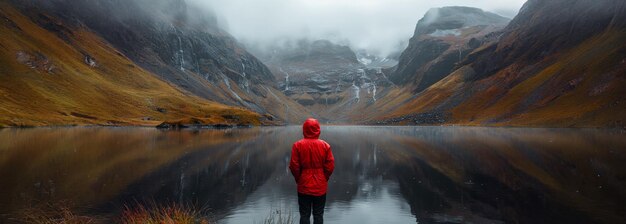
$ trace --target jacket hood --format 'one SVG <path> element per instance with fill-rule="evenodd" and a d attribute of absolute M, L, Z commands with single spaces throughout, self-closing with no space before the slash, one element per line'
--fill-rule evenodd
<path fill-rule="evenodd" d="M 306 120 L 303 125 L 303 134 L 304 138 L 311 139 L 318 139 L 321 133 L 320 126 L 319 122 L 315 119 L 314 118 L 310 118 Z"/>

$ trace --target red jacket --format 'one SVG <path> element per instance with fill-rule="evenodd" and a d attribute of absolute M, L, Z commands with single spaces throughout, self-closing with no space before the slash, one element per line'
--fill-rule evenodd
<path fill-rule="evenodd" d="M 311 118 L 306 120 L 303 126 L 303 132 L 304 138 L 293 144 L 290 163 L 289 167 L 297 183 L 297 189 L 299 193 L 314 196 L 321 196 L 327 193 L 327 189 L 328 181 L 334 170 L 334 158 L 329 144 L 319 138 L 321 132 L 319 122 Z"/>

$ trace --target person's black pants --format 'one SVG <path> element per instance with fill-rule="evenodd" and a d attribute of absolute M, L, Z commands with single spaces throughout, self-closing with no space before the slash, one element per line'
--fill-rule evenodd
<path fill-rule="evenodd" d="M 312 211 L 314 222 L 314 224 L 323 224 L 323 216 L 326 199 L 326 195 L 318 196 L 314 196 L 302 194 L 298 193 L 298 199 L 300 218 L 300 224 L 310 224 L 310 217 Z"/>

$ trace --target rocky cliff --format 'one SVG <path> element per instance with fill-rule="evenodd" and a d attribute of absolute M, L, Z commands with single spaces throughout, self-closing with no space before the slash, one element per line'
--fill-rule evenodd
<path fill-rule="evenodd" d="M 376 101 L 376 96 L 392 84 L 383 73 L 381 67 L 373 67 L 372 63 L 362 63 L 355 52 L 349 47 L 323 40 L 310 41 L 305 39 L 297 41 L 288 41 L 282 44 L 273 46 L 268 49 L 252 51 L 265 63 L 269 66 L 275 75 L 280 87 L 283 93 L 309 110 L 315 115 L 326 121 L 343 122 L 349 122 L 349 114 L 359 113 L 358 109 L 365 105 L 371 104 Z M 384 64 L 381 59 L 377 64 Z M 361 58 L 365 58 L 363 54 Z"/>
<path fill-rule="evenodd" d="M 408 85 L 380 106 L 386 108 L 378 117 L 387 122 L 409 124 L 441 124 L 528 126 L 575 127 L 624 127 L 626 118 L 624 107 L 626 86 L 626 24 L 626 2 L 616 0 L 587 1 L 581 0 L 570 1 L 560 0 L 550 1 L 532 0 L 527 2 L 516 17 L 499 33 L 485 35 L 488 41 L 481 41 L 480 46 L 474 48 L 455 66 L 445 67 L 453 72 L 444 74 L 442 79 L 429 85 L 424 85 L 421 92 L 414 94 L 414 86 Z M 401 60 L 399 69 L 413 65 L 406 60 Z M 396 76 L 396 78 L 422 78 L 418 76 Z"/>
<path fill-rule="evenodd" d="M 229 105 L 242 107 L 282 120 L 299 120 L 308 115 L 305 109 L 292 102 L 273 86 L 274 77 L 267 67 L 241 47 L 236 40 L 217 26 L 215 18 L 208 12 L 200 11 L 195 7 L 190 6 L 183 0 L 159 0 L 155 1 L 139 0 L 122 1 L 118 0 L 86 1 L 52 0 L 53 1 L 27 0 L 25 1 L 13 1 L 13 5 L 41 26 L 52 30 L 63 39 L 63 32 L 56 31 L 85 29 L 100 37 L 135 64 L 151 73 L 183 90 L 206 99 Z M 86 54 L 84 59 L 98 62 L 99 58 Z M 283 109 L 292 106 L 288 113 Z"/>
<path fill-rule="evenodd" d="M 218 27 L 215 18 L 182 0 L 111 0 L 89 1 L 51 0 L 0 1 L 0 75 L 0 126 L 19 126 L 74 124 L 151 125 L 159 121 L 258 124 L 264 121 L 279 120 L 295 123 L 310 115 L 338 123 L 491 125 L 500 126 L 602 127 L 625 127 L 626 113 L 623 107 L 626 97 L 626 2 L 618 0 L 585 1 L 581 0 L 529 0 L 511 22 L 505 18 L 478 9 L 463 7 L 447 7 L 430 10 L 418 23 L 408 47 L 399 57 L 399 65 L 387 70 L 388 61 L 327 41 L 299 41 L 277 46 L 269 51 L 255 52 L 259 59 L 246 51 L 235 39 Z"/>
<path fill-rule="evenodd" d="M 486 42 L 490 41 L 496 36 L 493 32 L 500 30 L 508 23 L 509 19 L 476 8 L 464 7 L 445 7 L 430 9 L 419 22 L 406 50 L 401 54 L 397 68 L 390 76 L 391 80 L 398 84 L 411 83 L 415 85 L 414 92 L 420 92 L 440 80 L 453 71 L 457 64 L 461 62 L 465 56 Z"/>
<path fill-rule="evenodd" d="M 0 126 L 90 125 L 156 125 L 164 121 L 191 121 L 198 124 L 260 124 L 261 120 L 259 114 L 241 108 L 231 107 L 193 95 L 176 87 L 137 65 L 97 34 L 80 24 L 69 25 L 67 22 L 42 11 L 34 9 L 22 12 L 7 2 L 0 2 L 0 76 Z"/>

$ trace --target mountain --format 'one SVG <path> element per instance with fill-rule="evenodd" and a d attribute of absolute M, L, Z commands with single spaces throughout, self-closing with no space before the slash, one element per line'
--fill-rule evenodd
<path fill-rule="evenodd" d="M 256 113 L 206 100 L 183 91 L 160 79 L 135 64 L 100 37 L 82 27 L 68 28 L 60 21 L 41 13 L 36 21 L 28 17 L 6 2 L 0 2 L 0 49 L 0 126 L 27 126 L 89 124 L 110 125 L 155 125 L 163 121 L 174 121 L 182 119 L 192 119 L 200 123 L 211 124 L 222 123 L 245 124 L 259 124 L 260 116 Z"/>
<path fill-rule="evenodd" d="M 370 104 L 376 100 L 376 95 L 392 84 L 383 73 L 381 68 L 369 66 L 360 61 L 368 55 L 355 53 L 350 47 L 324 40 L 298 40 L 296 41 L 289 41 L 262 49 L 250 50 L 256 55 L 273 71 L 283 93 L 309 110 L 317 117 L 325 121 L 340 122 L 350 122 L 350 115 L 357 112 L 363 105 Z"/>
<path fill-rule="evenodd" d="M 431 8 L 418 23 L 414 33 L 414 37 L 410 39 L 408 48 L 401 54 L 397 68 L 390 76 L 391 80 L 397 84 L 409 82 L 415 85 L 414 93 L 420 92 L 440 80 L 453 71 L 454 67 L 468 54 L 477 48 L 484 42 L 488 42 L 496 36 L 493 32 L 498 31 L 508 24 L 509 19 L 476 8 L 456 7 Z"/>
<path fill-rule="evenodd" d="M 113 79 L 120 75 L 136 77 L 135 70 L 139 70 L 152 80 L 158 81 L 175 91 L 194 98 L 184 101 L 191 105 L 196 101 L 242 107 L 260 114 L 264 114 L 266 118 L 286 121 L 302 119 L 307 116 L 306 110 L 290 100 L 273 86 L 274 77 L 266 66 L 242 48 L 236 40 L 217 26 L 215 18 L 209 14 L 189 5 L 183 0 L 132 0 L 128 1 L 114 0 L 92 1 L 44 0 L 3 1 L 2 8 L 6 18 L 4 28 L 13 33 L 12 40 L 3 39 L 2 41 L 26 42 L 31 41 L 42 31 L 55 40 L 36 40 L 39 47 L 23 43 L 13 46 L 12 52 L 6 52 L 5 64 L 13 64 L 17 61 L 51 61 L 48 55 L 57 54 L 53 61 L 60 63 L 74 60 L 83 61 L 90 67 L 115 82 L 111 87 L 121 89 L 125 86 L 131 85 L 157 92 L 166 87 L 153 88 L 138 80 Z M 84 78 L 73 83 L 58 83 L 59 90 L 78 93 L 80 88 L 95 88 L 99 79 Z M 61 105 L 26 105 L 30 97 L 17 100 L 21 90 L 7 88 L 2 91 L 8 93 L 13 108 L 33 106 L 43 110 Z M 94 105 L 94 108 L 81 108 L 88 117 L 106 105 Z M 55 71 L 61 75 L 72 73 L 89 73 L 77 68 Z M 81 95 L 81 100 L 72 95 L 72 101 L 81 102 L 98 96 L 89 93 Z M 12 67 L 2 73 L 22 74 L 21 68 Z M 31 23 L 27 33 L 15 20 Z M 12 77 L 16 80 L 8 81 L 6 85 L 26 81 L 22 78 Z M 57 93 L 53 92 L 36 96 L 40 98 L 46 98 Z M 286 113 L 284 107 L 275 105 L 292 106 L 290 113 Z M 111 63 L 111 58 L 125 61 L 118 64 Z M 48 83 L 36 79 L 40 88 Z M 40 116 L 41 122 L 46 123 L 49 116 Z M 42 48 L 48 48 L 49 54 L 40 54 Z M 88 35 L 90 39 L 82 39 L 80 35 Z M 120 92 L 119 97 L 130 97 Z M 58 51 L 76 51 L 67 54 Z M 104 113 L 100 116 L 117 116 Z M 16 122 L 4 122 L 10 125 Z M 120 102 L 113 99 L 107 101 Z M 135 101 L 149 101 L 143 99 Z"/>
<path fill-rule="evenodd" d="M 290 41 L 262 50 L 244 46 L 219 27 L 215 16 L 183 0 L 110 0 L 88 1 L 54 0 L 7 0 L 0 3 L 0 126 L 86 125 L 156 125 L 162 122 L 208 124 L 269 124 L 298 122 L 311 115 L 327 122 L 378 124 L 432 124 L 506 126 L 591 127 L 625 127 L 626 76 L 626 2 L 619 0 L 529 0 L 512 20 L 479 9 L 464 7 L 446 7 L 429 10 L 418 23 L 407 47 L 401 54 L 383 58 L 326 40 L 310 40 Z"/>
<path fill-rule="evenodd" d="M 371 69 L 377 69 L 390 68 L 396 66 L 398 63 L 396 55 L 398 55 L 401 53 L 392 53 L 386 57 L 383 57 L 375 54 L 371 54 L 366 50 L 362 49 L 356 51 L 357 59 L 360 63 Z"/>
<path fill-rule="evenodd" d="M 530 0 L 523 7 L 518 15 L 501 31 L 479 38 L 480 45 L 465 53 L 463 58 L 453 66 L 446 66 L 442 76 L 434 76 L 435 80 L 429 80 L 427 76 L 404 74 L 402 68 L 414 66 L 411 60 L 402 59 L 394 76 L 395 80 L 416 80 L 405 85 L 392 96 L 379 104 L 383 112 L 377 114 L 378 123 L 421 124 L 440 124 L 523 126 L 574 127 L 624 127 L 626 116 L 624 105 L 626 96 L 626 2 L 619 0 L 586 1 L 582 0 Z M 433 28 L 423 30 L 419 24 L 415 34 L 431 32 Z M 415 55 L 410 46 L 402 55 Z"/>

